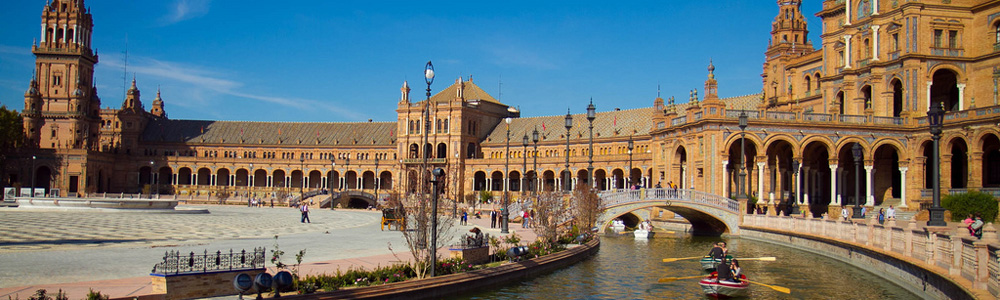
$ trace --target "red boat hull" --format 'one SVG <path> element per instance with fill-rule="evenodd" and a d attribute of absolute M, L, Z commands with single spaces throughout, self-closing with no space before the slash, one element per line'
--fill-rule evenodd
<path fill-rule="evenodd" d="M 741 280 L 739 282 L 722 280 L 724 281 L 719 281 L 716 272 L 712 272 L 710 275 L 702 279 L 699 284 L 707 296 L 719 298 L 744 297 L 748 295 L 748 291 L 749 283 L 746 276 L 742 274 L 739 276 Z"/>

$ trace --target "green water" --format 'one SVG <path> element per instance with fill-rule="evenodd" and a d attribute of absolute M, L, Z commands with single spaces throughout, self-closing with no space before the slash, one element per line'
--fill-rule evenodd
<path fill-rule="evenodd" d="M 882 278 L 853 266 L 827 257 L 800 250 L 747 239 L 687 237 L 658 237 L 647 240 L 636 240 L 629 236 L 603 236 L 599 252 L 594 256 L 568 268 L 495 289 L 462 296 L 456 299 L 705 299 L 697 279 L 680 280 L 667 283 L 657 283 L 658 278 L 697 275 L 703 273 L 697 259 L 663 263 L 662 258 L 689 257 L 707 254 L 712 243 L 721 240 L 728 241 L 730 252 L 739 257 L 752 257 L 773 256 L 779 258 L 776 262 L 745 261 L 740 263 L 749 280 L 791 288 L 791 294 L 780 293 L 761 285 L 750 285 L 750 299 L 920 299 L 920 297 Z"/>

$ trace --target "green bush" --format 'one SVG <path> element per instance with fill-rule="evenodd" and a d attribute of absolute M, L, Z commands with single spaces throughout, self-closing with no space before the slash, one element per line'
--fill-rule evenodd
<path fill-rule="evenodd" d="M 970 192 L 959 194 L 951 194 L 944 197 L 941 201 L 941 206 L 952 212 L 952 221 L 961 221 L 971 214 L 980 214 L 984 222 L 993 222 L 996 218 L 998 214 L 998 202 L 992 195 L 975 191 L 968 191 Z"/>

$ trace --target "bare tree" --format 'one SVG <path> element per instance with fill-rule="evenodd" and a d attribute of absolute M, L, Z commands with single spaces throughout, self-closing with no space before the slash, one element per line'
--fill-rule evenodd
<path fill-rule="evenodd" d="M 536 202 L 533 207 L 535 218 L 533 221 L 533 230 L 539 238 L 550 244 L 554 243 L 558 240 L 559 227 L 572 217 L 569 202 L 562 192 L 553 192 L 543 192 L 539 194 Z"/>
<path fill-rule="evenodd" d="M 413 258 L 412 265 L 418 279 L 426 277 L 430 269 L 432 261 L 429 249 L 432 238 L 436 239 L 438 247 L 450 244 L 454 235 L 453 228 L 456 218 L 439 214 L 437 225 L 437 236 L 431 237 L 431 212 L 429 195 L 415 195 L 411 194 L 399 201 L 406 215 L 407 230 L 401 230 L 408 249 Z M 438 201 L 438 212 L 444 212 L 444 201 Z M 443 253 L 437 252 L 439 257 Z"/>
<path fill-rule="evenodd" d="M 572 201 L 572 208 L 573 214 L 580 225 L 580 230 L 589 230 L 591 227 L 596 226 L 597 218 L 601 208 L 601 199 L 593 188 L 587 184 L 579 184 L 573 194 Z"/>

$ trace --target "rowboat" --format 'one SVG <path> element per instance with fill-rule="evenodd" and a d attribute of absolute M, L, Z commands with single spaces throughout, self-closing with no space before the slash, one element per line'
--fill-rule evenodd
<path fill-rule="evenodd" d="M 651 231 L 644 229 L 636 229 L 633 233 L 635 238 L 638 239 L 645 239 L 651 236 L 652 235 Z"/>
<path fill-rule="evenodd" d="M 707 296 L 717 298 L 721 298 L 744 297 L 748 295 L 748 288 L 750 284 L 745 275 L 741 274 L 739 275 L 740 281 L 718 280 L 717 273 L 713 272 L 709 275 L 698 282 Z"/>
<path fill-rule="evenodd" d="M 717 265 L 721 263 L 721 259 L 714 259 L 710 257 L 706 256 L 700 260 L 703 269 L 708 272 L 714 272 L 716 269 Z M 727 261 L 733 259 L 733 258 L 730 254 L 726 256 Z"/>

